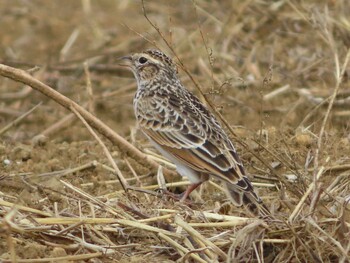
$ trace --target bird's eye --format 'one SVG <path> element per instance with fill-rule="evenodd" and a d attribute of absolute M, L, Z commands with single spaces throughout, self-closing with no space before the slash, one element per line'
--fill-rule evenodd
<path fill-rule="evenodd" d="M 144 64 L 148 61 L 147 60 L 145 57 L 140 57 L 139 59 L 139 63 Z"/>

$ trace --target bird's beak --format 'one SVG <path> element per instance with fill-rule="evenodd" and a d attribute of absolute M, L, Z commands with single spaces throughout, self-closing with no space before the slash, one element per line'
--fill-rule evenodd
<path fill-rule="evenodd" d="M 117 58 L 117 63 L 122 66 L 131 67 L 132 67 L 132 57 L 130 56 L 125 56 Z"/>

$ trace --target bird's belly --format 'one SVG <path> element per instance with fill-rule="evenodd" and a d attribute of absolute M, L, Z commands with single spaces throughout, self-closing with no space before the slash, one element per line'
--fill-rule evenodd
<path fill-rule="evenodd" d="M 146 135 L 147 137 L 155 148 L 166 158 L 176 165 L 177 170 L 180 175 L 188 178 L 190 182 L 194 184 L 202 182 L 203 180 L 200 173 L 190 168 L 189 167 L 178 160 L 170 154 L 159 145 L 152 140 L 151 138 Z"/>

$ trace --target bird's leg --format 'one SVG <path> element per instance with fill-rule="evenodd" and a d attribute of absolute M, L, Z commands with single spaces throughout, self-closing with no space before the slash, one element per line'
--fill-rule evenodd
<path fill-rule="evenodd" d="M 186 191 L 181 194 L 181 197 L 180 202 L 184 202 L 186 200 L 193 190 L 194 190 L 202 184 L 202 182 L 200 182 L 198 183 L 192 184 L 187 187 Z"/>
<path fill-rule="evenodd" d="M 203 183 L 201 181 L 200 183 L 192 184 L 187 187 L 187 188 L 183 193 L 179 194 L 175 194 L 167 190 L 164 191 L 164 195 L 165 194 L 171 198 L 181 202 L 184 203 L 192 203 L 188 200 L 187 199 L 193 190 L 194 190 Z"/>

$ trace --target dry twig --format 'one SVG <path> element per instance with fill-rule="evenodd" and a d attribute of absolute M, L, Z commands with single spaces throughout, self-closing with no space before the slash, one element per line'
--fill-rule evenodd
<path fill-rule="evenodd" d="M 76 103 L 53 89 L 45 84 L 34 78 L 25 71 L 0 64 L 0 75 L 12 79 L 16 81 L 21 82 L 37 90 L 55 101 L 61 105 L 69 110 L 73 106 L 89 124 L 99 132 L 119 147 L 122 151 L 126 152 L 129 156 L 142 163 L 146 164 L 153 169 L 158 169 L 159 164 L 152 160 L 146 155 L 132 145 L 121 136 L 115 132 L 100 120 Z M 173 178 L 177 176 L 175 173 L 165 169 L 165 174 L 171 174 L 170 178 Z"/>

